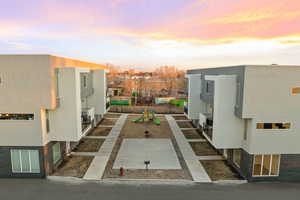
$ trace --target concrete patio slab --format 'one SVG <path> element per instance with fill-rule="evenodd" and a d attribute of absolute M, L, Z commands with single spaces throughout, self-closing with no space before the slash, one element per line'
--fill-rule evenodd
<path fill-rule="evenodd" d="M 149 169 L 181 169 L 181 167 L 172 143 L 170 139 L 124 139 L 120 149 L 113 167 L 114 169 L 118 169 L 123 166 L 126 169 L 145 169 L 144 161 L 149 160 L 150 162 Z"/>

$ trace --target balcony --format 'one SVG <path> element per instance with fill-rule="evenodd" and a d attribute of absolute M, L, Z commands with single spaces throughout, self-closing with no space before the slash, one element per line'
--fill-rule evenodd
<path fill-rule="evenodd" d="M 92 126 L 94 119 L 95 115 L 94 112 L 95 114 L 94 108 L 83 108 L 82 111 L 81 117 L 82 131 L 83 133 L 87 131 L 91 126 L 92 128 Z"/>
<path fill-rule="evenodd" d="M 202 129 L 206 136 L 208 136 L 212 141 L 213 131 L 213 115 L 210 113 L 200 113 L 199 118 L 199 123 Z"/>
<path fill-rule="evenodd" d="M 188 106 L 186 104 L 184 107 L 184 113 L 188 115 Z"/>

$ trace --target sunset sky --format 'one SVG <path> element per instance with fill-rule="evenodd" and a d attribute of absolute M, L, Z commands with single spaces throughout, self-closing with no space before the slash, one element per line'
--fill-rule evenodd
<path fill-rule="evenodd" d="M 212 67 L 245 64 L 295 64 L 300 65 L 300 0 L 2 0 L 0 8 L 0 54 L 20 53 L 24 54 L 51 54 L 85 60 L 100 63 L 111 63 L 125 68 L 130 67 L 148 70 L 161 65 L 173 65 L 183 68 Z"/>

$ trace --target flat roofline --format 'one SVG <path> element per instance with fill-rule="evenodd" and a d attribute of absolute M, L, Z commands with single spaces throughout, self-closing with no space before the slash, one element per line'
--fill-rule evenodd
<path fill-rule="evenodd" d="M 199 72 L 200 74 L 200 71 L 205 70 L 215 70 L 219 69 L 234 68 L 251 67 L 295 67 L 300 68 L 300 65 L 282 65 L 276 64 L 264 65 L 252 65 L 254 64 L 249 65 L 245 64 L 245 65 L 226 66 L 216 67 L 212 67 L 200 68 L 187 70 L 187 74 L 196 74 L 192 72 Z"/>
<path fill-rule="evenodd" d="M 58 56 L 50 54 L 0 54 L 0 58 L 2 56 L 26 56 L 30 57 L 39 56 L 47 56 L 53 59 L 52 62 L 54 62 L 54 65 L 59 68 L 60 67 L 79 67 L 93 69 L 97 69 L 108 70 L 108 67 L 102 64 L 94 63 L 71 58 L 63 57 Z M 62 66 L 59 66 L 60 65 Z"/>

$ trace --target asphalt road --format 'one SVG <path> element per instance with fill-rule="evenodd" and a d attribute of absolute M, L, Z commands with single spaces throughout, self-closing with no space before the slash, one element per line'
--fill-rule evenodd
<path fill-rule="evenodd" d="M 63 182 L 50 180 L 30 179 L 0 179 L 0 200 L 69 200 L 93 200 L 97 199 L 106 200 L 147 200 L 151 199 L 160 200 L 191 200 L 195 199 L 200 200 L 225 200 L 229 199 L 248 200 L 255 200 L 259 199 L 266 200 L 287 200 L 300 199 L 300 184 L 290 183 L 251 183 L 236 185 L 202 184 L 143 184 L 128 184 L 122 183 L 118 184 L 106 183 L 84 182 Z"/>

